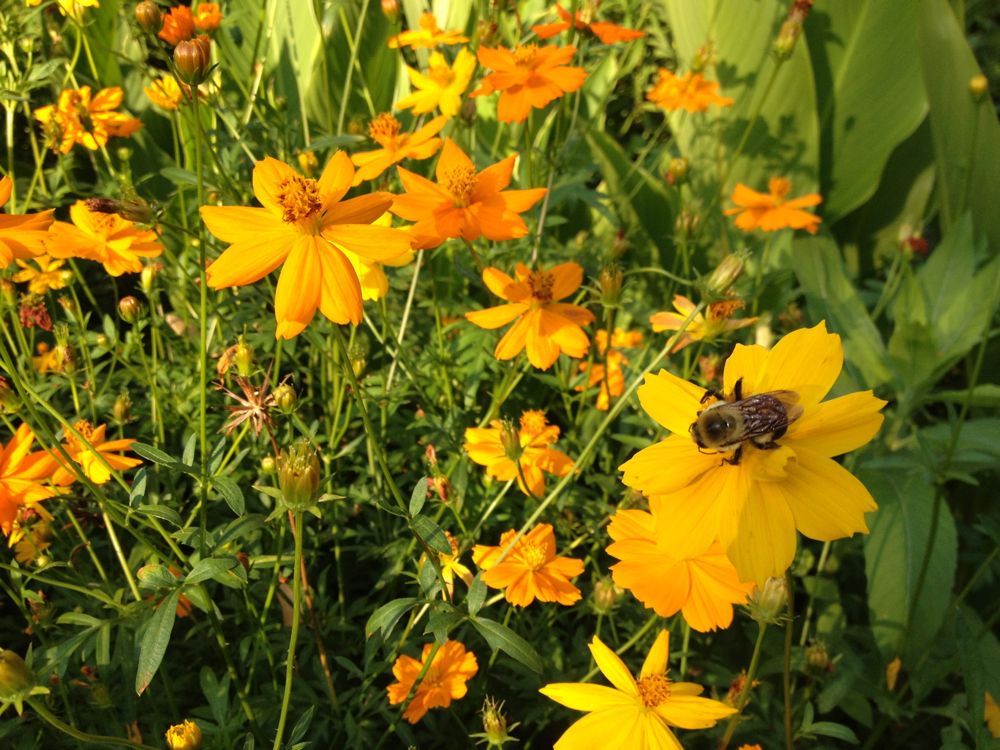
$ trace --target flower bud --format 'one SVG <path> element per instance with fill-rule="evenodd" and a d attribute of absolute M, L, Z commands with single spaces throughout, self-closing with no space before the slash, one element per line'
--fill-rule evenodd
<path fill-rule="evenodd" d="M 15 392 L 8 381 L 4 377 L 0 376 L 0 413 L 15 413 L 20 407 L 20 402 Z"/>
<path fill-rule="evenodd" d="M 309 176 L 313 174 L 317 171 L 319 166 L 318 159 L 314 151 L 300 151 L 297 155 L 297 160 L 300 168 L 305 175 Z"/>
<path fill-rule="evenodd" d="M 288 413 L 294 409 L 297 402 L 297 395 L 294 389 L 286 383 L 282 383 L 275 387 L 272 393 L 275 405 L 284 412 Z"/>
<path fill-rule="evenodd" d="M 483 723 L 483 733 L 479 736 L 486 740 L 487 748 L 501 747 L 507 742 L 516 740 L 507 733 L 517 724 L 508 727 L 507 717 L 502 713 L 503 703 L 497 701 L 488 695 L 485 700 L 481 711 Z"/>
<path fill-rule="evenodd" d="M 144 265 L 140 274 L 140 282 L 144 293 L 148 298 L 152 292 L 154 280 L 164 266 L 160 263 L 155 262 Z"/>
<path fill-rule="evenodd" d="M 829 671 L 831 668 L 831 661 L 827 650 L 825 644 L 819 641 L 814 641 L 805 649 L 805 656 L 808 666 L 817 671 Z"/>
<path fill-rule="evenodd" d="M 472 99 L 466 98 L 462 103 L 459 114 L 463 122 L 469 125 L 474 125 L 478 116 L 476 102 Z"/>
<path fill-rule="evenodd" d="M 136 20 L 143 30 L 150 34 L 157 34 L 162 26 L 162 13 L 156 3 L 149 0 L 145 0 L 136 5 L 135 12 L 135 16 Z"/>
<path fill-rule="evenodd" d="M 136 323 L 140 318 L 142 314 L 142 305 L 140 301 L 133 296 L 129 295 L 120 299 L 118 307 L 119 313 L 122 319 L 129 323 Z"/>
<path fill-rule="evenodd" d="M 610 578 L 601 578 L 594 584 L 593 593 L 593 602 L 595 611 L 600 615 L 609 615 L 621 597 L 622 590 L 618 588 Z"/>
<path fill-rule="evenodd" d="M 204 81 L 207 76 L 211 63 L 211 43 L 207 36 L 202 35 L 193 39 L 179 42 L 174 50 L 173 57 L 179 78 L 190 85 L 195 86 Z"/>
<path fill-rule="evenodd" d="M 973 99 L 977 103 L 983 101 L 989 92 L 989 82 L 986 76 L 981 74 L 977 74 L 970 79 L 969 84 L 969 91 Z"/>
<path fill-rule="evenodd" d="M 167 745 L 170 750 L 199 750 L 202 744 L 202 734 L 200 729 L 194 721 L 189 720 L 185 720 L 182 724 L 176 725 L 172 725 L 167 731 L 165 736 Z"/>
<path fill-rule="evenodd" d="M 268 474 L 273 473 L 276 469 L 276 460 L 271 456 L 266 456 L 261 459 L 260 466 L 261 473 Z"/>
<path fill-rule="evenodd" d="M 713 298 L 722 297 L 739 278 L 743 273 L 748 255 L 745 251 L 738 251 L 726 256 L 713 271 L 705 283 L 705 290 L 708 297 Z"/>
<path fill-rule="evenodd" d="M 616 308 L 618 305 L 623 281 L 623 275 L 621 270 L 616 264 L 609 264 L 602 269 L 598 276 L 598 280 L 600 291 L 600 300 L 603 307 L 608 308 Z"/>
<path fill-rule="evenodd" d="M 689 167 L 689 163 L 687 159 L 682 157 L 671 158 L 667 173 L 667 181 L 672 185 L 679 185 L 684 183 L 687 179 Z"/>
<path fill-rule="evenodd" d="M 757 587 L 747 600 L 752 619 L 761 624 L 777 624 L 781 621 L 784 614 L 787 600 L 787 584 L 785 576 L 779 577 L 769 577 L 766 581 L 763 589 Z"/>
<path fill-rule="evenodd" d="M 315 505 L 319 496 L 320 482 L 320 466 L 317 454 L 307 440 L 300 439 L 278 457 L 278 481 L 286 508 L 295 511 L 307 510 Z"/>
<path fill-rule="evenodd" d="M 132 418 L 131 410 L 132 406 L 132 402 L 128 393 L 124 391 L 118 395 L 113 405 L 112 412 L 114 420 L 121 425 L 128 423 Z"/>
<path fill-rule="evenodd" d="M 503 420 L 500 435 L 500 440 L 506 456 L 512 461 L 517 461 L 523 453 L 523 449 L 521 445 L 519 431 L 516 425 L 511 420 Z"/>
<path fill-rule="evenodd" d="M 396 22 L 399 16 L 399 4 L 398 0 L 381 0 L 380 4 L 383 15 L 392 23 Z"/>
<path fill-rule="evenodd" d="M 34 676 L 21 657 L 11 650 L 0 649 L 0 712 L 10 704 L 14 704 L 19 715 L 22 710 L 22 701 L 39 691 L 35 686 Z"/>

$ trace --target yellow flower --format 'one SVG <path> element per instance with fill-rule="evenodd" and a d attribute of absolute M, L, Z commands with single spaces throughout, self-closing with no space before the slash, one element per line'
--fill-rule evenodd
<path fill-rule="evenodd" d="M 485 466 L 487 475 L 502 481 L 517 479 L 519 488 L 526 494 L 539 497 L 544 493 L 545 479 L 543 472 L 563 476 L 572 469 L 573 460 L 563 452 L 550 447 L 559 437 L 559 427 L 548 424 L 543 411 L 532 410 L 522 413 L 519 430 L 496 419 L 492 421 L 489 428 L 466 428 L 464 449 L 475 463 Z M 511 451 L 515 452 L 516 458 L 511 458 Z"/>
<path fill-rule="evenodd" d="M 52 534 L 50 521 L 43 517 L 29 527 L 22 526 L 15 520 L 15 527 L 11 534 L 9 542 L 13 543 L 15 559 L 23 565 L 33 563 L 45 554 L 51 545 Z M 38 506 L 35 510 L 40 511 L 37 515 L 41 516 L 42 507 Z"/>
<path fill-rule="evenodd" d="M 477 64 L 475 56 L 463 47 L 458 53 L 452 65 L 449 66 L 444 56 L 436 51 L 430 53 L 427 71 L 423 73 L 407 66 L 407 72 L 414 91 L 396 104 L 397 109 L 412 109 L 414 114 L 423 114 L 431 112 L 436 108 L 446 117 L 454 117 L 461 111 L 462 95 L 468 87 Z"/>
<path fill-rule="evenodd" d="M 142 269 L 142 258 L 158 257 L 163 251 L 163 246 L 159 243 L 155 231 L 142 229 L 117 214 L 99 212 L 91 210 L 84 201 L 77 201 L 70 209 L 70 217 L 73 223 L 54 222 L 50 230 L 51 238 L 44 243 L 46 251 L 52 256 L 58 258 L 77 257 L 100 262 L 111 276 L 119 276 L 125 273 L 139 273 Z"/>
<path fill-rule="evenodd" d="M 93 7 L 99 7 L 99 0 L 58 0 L 58 7 L 62 15 L 71 17 L 78 21 L 82 19 L 83 13 L 86 8 Z M 34 7 L 39 5 L 43 0 L 25 0 L 26 7 Z"/>
<path fill-rule="evenodd" d="M 801 209 L 817 205 L 821 202 L 821 195 L 814 193 L 790 200 L 785 199 L 790 189 L 790 181 L 786 178 L 775 177 L 769 180 L 769 193 L 761 193 L 752 189 L 741 183 L 737 183 L 731 198 L 737 207 L 724 210 L 726 215 L 739 214 L 735 222 L 737 227 L 748 232 L 757 229 L 768 232 L 785 228 L 804 229 L 811 234 L 816 234 L 821 218 Z"/>
<path fill-rule="evenodd" d="M 165 736 L 168 748 L 171 750 L 199 750 L 202 743 L 202 733 L 196 722 L 189 720 L 184 720 L 182 724 L 174 725 L 168 728 Z"/>
<path fill-rule="evenodd" d="M 41 295 L 51 290 L 63 289 L 72 278 L 72 272 L 61 267 L 66 263 L 63 259 L 53 259 L 44 254 L 31 259 L 37 268 L 26 262 L 19 259 L 15 261 L 22 270 L 12 276 L 13 281 L 21 283 L 28 282 L 29 293 Z"/>
<path fill-rule="evenodd" d="M 69 153 L 75 143 L 91 150 L 96 150 L 105 145 L 109 137 L 130 135 L 141 127 L 142 122 L 124 113 L 113 111 L 122 104 L 123 92 L 120 87 L 104 88 L 92 97 L 90 86 L 83 86 L 76 90 L 70 89 L 62 91 L 57 105 L 46 105 L 34 111 L 35 119 L 42 123 L 50 147 L 62 153 Z"/>
<path fill-rule="evenodd" d="M 608 533 L 614 541 L 607 549 L 608 554 L 621 561 L 611 567 L 614 583 L 630 591 L 639 601 L 662 617 L 670 617 L 680 611 L 691 628 L 703 632 L 729 627 L 733 618 L 733 605 L 745 602 L 754 584 L 741 583 L 735 569 L 717 542 L 706 550 L 689 547 L 686 539 L 676 533 L 671 517 L 662 512 L 660 504 L 653 498 L 650 502 L 650 512 L 639 510 L 620 510 L 611 517 Z"/>
<path fill-rule="evenodd" d="M 550 524 L 539 524 L 519 539 L 507 556 L 498 562 L 500 556 L 517 534 L 513 529 L 502 534 L 499 546 L 476 545 L 473 550 L 473 560 L 484 572 L 482 579 L 489 587 L 504 590 L 505 599 L 516 606 L 525 607 L 535 600 L 571 605 L 581 598 L 581 592 L 568 580 L 582 574 L 585 564 L 580 560 L 556 555 L 556 546 L 553 528 Z"/>
<path fill-rule="evenodd" d="M 700 729 L 712 727 L 719 720 L 735 713 L 735 709 L 718 701 L 701 697 L 702 688 L 694 683 L 672 681 L 668 678 L 669 632 L 662 629 L 643 663 L 638 681 L 634 678 L 620 658 L 595 635 L 589 647 L 598 667 L 614 687 L 582 683 L 552 683 L 540 689 L 542 694 L 567 707 L 588 713 L 567 730 L 554 746 L 554 750 L 591 750 L 595 748 L 627 748 L 631 750 L 680 750 L 681 745 L 670 728 Z"/>
<path fill-rule="evenodd" d="M 627 332 L 620 328 L 616 328 L 612 336 L 612 348 L 608 350 L 608 338 L 606 329 L 599 329 L 595 335 L 595 345 L 602 361 L 580 363 L 579 368 L 581 372 L 589 372 L 588 383 L 576 387 L 577 392 L 596 386 L 600 386 L 596 404 L 598 410 L 609 410 L 610 398 L 620 396 L 624 391 L 624 373 L 622 368 L 630 361 L 621 353 L 620 348 L 633 348 L 642 344 L 643 334 L 639 331 Z"/>
<path fill-rule="evenodd" d="M 1000 708 L 990 693 L 986 691 L 984 701 L 984 715 L 990 735 L 994 739 L 1000 738 Z"/>
<path fill-rule="evenodd" d="M 470 586 L 473 579 L 472 571 L 467 566 L 460 562 L 459 546 L 458 542 L 448 531 L 444 532 L 452 550 L 451 554 L 438 553 L 442 577 L 447 587 L 448 597 L 452 595 L 456 578 L 463 581 L 466 586 Z"/>
<path fill-rule="evenodd" d="M 677 341 L 671 351 L 677 352 L 689 344 L 699 340 L 710 341 L 731 331 L 740 329 L 751 325 L 757 321 L 757 317 L 736 320 L 731 318 L 732 314 L 743 305 L 739 302 L 734 300 L 708 304 L 707 315 L 696 314 Z M 649 319 L 654 332 L 679 331 L 690 314 L 696 309 L 696 305 L 688 298 L 680 294 L 674 296 L 673 305 L 676 312 L 659 312 L 651 315 Z"/>
<path fill-rule="evenodd" d="M 448 31 L 441 30 L 433 13 L 428 12 L 421 15 L 418 22 L 419 30 L 408 30 L 390 38 L 387 45 L 391 48 L 396 48 L 408 46 L 415 48 L 426 48 L 431 49 L 441 45 L 449 45 L 460 44 L 470 40 L 459 32 L 454 30 Z"/>
<path fill-rule="evenodd" d="M 825 323 L 788 334 L 770 351 L 760 346 L 737 345 L 724 367 L 724 398 L 716 400 L 702 388 L 662 370 L 647 377 L 637 394 L 645 411 L 673 434 L 664 440 L 639 452 L 622 466 L 624 483 L 649 495 L 661 495 L 662 510 L 671 516 L 678 534 L 696 548 L 707 549 L 718 537 L 742 579 L 763 585 L 768 577 L 782 575 L 795 557 L 796 529 L 809 538 L 827 541 L 866 531 L 865 513 L 876 510 L 876 504 L 863 484 L 832 458 L 864 446 L 879 431 L 883 418 L 879 411 L 886 403 L 865 390 L 823 402 L 841 372 L 844 352 L 839 336 L 826 332 Z M 709 429 L 714 445 L 699 446 L 693 427 L 699 423 L 702 443 Z M 742 401 L 756 397 L 750 423 Z M 705 427 L 699 421 L 708 409 L 719 410 Z"/>
<path fill-rule="evenodd" d="M 185 94 L 175 77 L 165 72 L 148 86 L 144 87 L 143 91 L 153 104 L 165 110 L 176 110 L 184 100 Z"/>
<path fill-rule="evenodd" d="M 0 528 L 6 536 L 11 534 L 19 508 L 31 506 L 55 495 L 57 490 L 41 482 L 52 477 L 57 467 L 55 460 L 44 450 L 31 452 L 31 447 L 35 437 L 31 429 L 26 423 L 22 423 L 5 447 L 0 444 Z"/>
<path fill-rule="evenodd" d="M 105 440 L 106 425 L 92 426 L 88 421 L 78 421 L 73 428 L 82 436 L 83 441 L 70 431 L 65 434 L 63 445 L 71 460 L 79 465 L 89 480 L 97 484 L 105 484 L 111 477 L 111 470 L 122 471 L 142 464 L 142 460 L 122 455 L 121 451 L 127 451 L 135 440 L 131 439 Z M 51 480 L 58 485 L 70 484 L 76 479 L 77 471 L 67 466 L 64 460 L 57 459 L 58 465 Z"/>
<path fill-rule="evenodd" d="M 353 185 L 357 186 L 363 181 L 372 180 L 380 175 L 388 168 L 406 159 L 422 160 L 431 157 L 441 146 L 441 138 L 434 137 L 448 121 L 444 116 L 433 119 L 413 133 L 401 133 L 401 123 L 390 114 L 383 113 L 371 121 L 369 128 L 369 137 L 382 147 L 377 150 L 353 154 L 351 160 L 358 169 L 354 177 Z"/>
<path fill-rule="evenodd" d="M 378 300 L 387 294 L 389 288 L 388 279 L 383 269 L 383 265 L 397 267 L 406 265 L 412 261 L 414 256 L 413 250 L 409 248 L 396 258 L 381 263 L 368 260 L 337 243 L 336 248 L 343 253 L 350 263 L 358 277 L 363 300 Z M 371 223 L 375 226 L 392 227 L 392 215 L 387 212 Z"/>
<path fill-rule="evenodd" d="M 0 270 L 7 267 L 14 259 L 26 259 L 38 255 L 44 251 L 43 242 L 48 235 L 47 231 L 53 220 L 53 210 L 49 209 L 38 213 L 23 215 L 0 214 Z M 0 209 L 9 201 L 13 188 L 13 182 L 10 177 L 5 176 L 0 179 Z"/>
<path fill-rule="evenodd" d="M 448 707 L 453 700 L 461 699 L 467 692 L 466 682 L 478 672 L 478 665 L 475 655 L 458 642 L 449 640 L 438 648 L 403 715 L 406 720 L 414 724 L 420 720 L 430 708 Z M 397 681 L 387 687 L 389 703 L 396 706 L 406 700 L 431 653 L 434 644 L 425 644 L 420 661 L 402 654 L 395 662 L 392 671 Z"/>
<path fill-rule="evenodd" d="M 339 247 L 343 247 L 371 262 L 392 263 L 411 248 L 409 236 L 396 229 L 370 225 L 392 205 L 392 195 L 376 192 L 341 201 L 354 180 L 354 167 L 344 151 L 336 152 L 317 181 L 300 175 L 284 162 L 267 156 L 253 167 L 253 191 L 264 208 L 233 206 L 201 206 L 201 217 L 210 232 L 230 246 L 208 268 L 208 285 L 214 289 L 251 284 L 283 265 L 274 299 L 274 313 L 277 320 L 276 337 L 289 339 L 301 334 L 318 310 L 335 323 L 361 323 L 361 288 L 356 271 Z"/>

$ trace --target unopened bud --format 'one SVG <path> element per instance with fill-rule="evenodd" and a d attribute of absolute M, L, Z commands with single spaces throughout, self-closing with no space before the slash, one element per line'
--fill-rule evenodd
<path fill-rule="evenodd" d="M 252 346 L 246 342 L 242 335 L 237 342 L 233 358 L 238 374 L 244 377 L 249 377 L 253 369 L 254 361 L 254 351 Z"/>
<path fill-rule="evenodd" d="M 623 275 L 621 270 L 616 264 L 609 264 L 602 269 L 598 277 L 601 304 L 606 308 L 614 308 L 618 306 L 623 280 Z"/>
<path fill-rule="evenodd" d="M 615 234 L 615 235 L 610 248 L 610 254 L 612 259 L 619 259 L 627 252 L 630 246 L 630 243 L 624 230 L 619 229 Z"/>
<path fill-rule="evenodd" d="M 687 159 L 682 157 L 671 158 L 667 173 L 667 180 L 672 185 L 679 185 L 684 183 L 687 179 L 689 167 L 689 163 Z"/>
<path fill-rule="evenodd" d="M 808 666 L 818 671 L 828 671 L 831 665 L 831 661 L 827 650 L 825 644 L 819 641 L 814 641 L 805 649 L 805 656 Z"/>
<path fill-rule="evenodd" d="M 131 412 L 132 402 L 128 393 L 123 391 L 118 396 L 113 404 L 112 413 L 115 421 L 119 424 L 126 424 L 131 420 L 132 416 Z"/>
<path fill-rule="evenodd" d="M 679 212 L 675 221 L 675 228 L 678 233 L 685 235 L 689 237 L 694 235 L 701 223 L 701 217 L 696 213 L 686 208 Z"/>
<path fill-rule="evenodd" d="M 763 588 L 756 588 L 747 601 L 752 619 L 761 624 L 777 624 L 781 621 L 784 614 L 787 600 L 787 584 L 785 577 L 768 577 Z"/>
<path fill-rule="evenodd" d="M 300 439 L 278 457 L 278 481 L 282 494 L 284 503 L 287 508 L 294 511 L 306 510 L 314 506 L 319 496 L 320 482 L 320 466 L 317 453 L 306 439 Z"/>
<path fill-rule="evenodd" d="M 383 15 L 391 22 L 395 23 L 399 15 L 399 4 L 398 0 L 381 0 L 380 4 Z"/>
<path fill-rule="evenodd" d="M 622 592 L 610 578 L 601 578 L 594 584 L 593 593 L 593 603 L 595 611 L 600 615 L 606 615 L 610 614 L 616 604 L 621 597 Z"/>
<path fill-rule="evenodd" d="M 989 91 L 989 81 L 985 75 L 979 74 L 972 77 L 969 82 L 969 91 L 974 101 L 978 103 L 984 100 Z"/>
<path fill-rule="evenodd" d="M 460 116 L 463 122 L 469 125 L 473 125 L 476 121 L 477 117 L 477 107 L 475 101 L 467 97 L 463 102 L 460 111 Z"/>
<path fill-rule="evenodd" d="M 202 744 L 202 732 L 196 723 L 190 720 L 186 720 L 181 724 L 171 726 L 167 731 L 165 736 L 167 745 L 170 750 L 199 750 Z"/>
<path fill-rule="evenodd" d="M 318 158 L 314 151 L 300 151 L 297 155 L 297 160 L 300 168 L 307 177 L 315 173 L 318 169 L 319 165 Z"/>
<path fill-rule="evenodd" d="M 273 473 L 276 469 L 276 462 L 274 458 L 270 456 L 266 456 L 261 459 L 260 466 L 261 473 L 268 474 Z"/>
<path fill-rule="evenodd" d="M 775 55 L 781 60 L 787 59 L 791 54 L 803 30 L 803 25 L 813 5 L 813 0 L 792 0 L 788 15 L 781 28 L 772 48 Z"/>
<path fill-rule="evenodd" d="M 14 307 L 17 303 L 17 293 L 15 283 L 8 278 L 0 279 L 0 298 L 5 306 Z"/>
<path fill-rule="evenodd" d="M 519 431 L 516 425 L 512 421 L 504 419 L 502 423 L 500 435 L 500 440 L 506 456 L 512 461 L 516 461 L 521 457 L 523 450 L 520 441 Z"/>
<path fill-rule="evenodd" d="M 158 33 L 162 25 L 162 13 L 156 3 L 149 0 L 145 0 L 142 2 L 138 3 L 135 9 L 135 17 L 137 22 L 146 32 L 154 35 Z"/>
<path fill-rule="evenodd" d="M 713 271 L 705 283 L 705 293 L 711 299 L 722 297 L 739 278 L 742 274 L 748 257 L 746 251 L 739 251 L 726 256 Z"/>
<path fill-rule="evenodd" d="M 483 733 L 479 736 L 486 740 L 487 748 L 502 747 L 505 743 L 516 740 L 508 734 L 515 725 L 508 726 L 507 718 L 502 711 L 503 703 L 497 701 L 488 695 L 485 700 L 481 711 L 483 723 Z"/>
<path fill-rule="evenodd" d="M 163 265 L 157 262 L 153 262 L 143 266 L 140 276 L 140 282 L 144 293 L 148 298 L 152 291 L 154 282 L 156 277 L 163 268 Z"/>
<path fill-rule="evenodd" d="M 200 84 L 207 76 L 211 63 L 211 43 L 207 36 L 202 35 L 193 39 L 179 42 L 174 50 L 173 57 L 179 78 L 184 82 L 194 86 Z"/>
<path fill-rule="evenodd" d="M 138 299 L 130 295 L 120 299 L 118 307 L 119 313 L 122 319 L 129 323 L 135 323 L 140 319 L 142 312 L 142 304 Z"/>
<path fill-rule="evenodd" d="M 297 395 L 294 389 L 286 383 L 283 383 L 274 388 L 273 395 L 275 405 L 284 412 L 288 413 L 294 409 L 297 402 Z"/>
<path fill-rule="evenodd" d="M 36 687 L 33 674 L 19 655 L 11 650 L 0 649 L 0 706 L 5 707 L 13 703 L 19 715 L 22 710 L 22 702 L 33 695 L 49 691 Z"/>

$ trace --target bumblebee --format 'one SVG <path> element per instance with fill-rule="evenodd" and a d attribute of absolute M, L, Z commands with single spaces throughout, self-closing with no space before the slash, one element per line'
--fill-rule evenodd
<path fill-rule="evenodd" d="M 711 398 L 721 399 L 698 412 L 697 419 L 688 429 L 701 452 L 734 453 L 725 461 L 734 465 L 739 463 L 744 444 L 748 442 L 759 449 L 768 450 L 778 447 L 777 440 L 785 434 L 789 425 L 801 416 L 803 409 L 798 403 L 798 394 L 789 390 L 765 392 L 743 398 L 741 378 L 734 386 L 734 399 L 729 401 L 709 390 L 702 399 L 703 404 Z"/>

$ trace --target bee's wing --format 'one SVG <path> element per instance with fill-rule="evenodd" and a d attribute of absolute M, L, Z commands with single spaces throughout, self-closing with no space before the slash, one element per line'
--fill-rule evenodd
<path fill-rule="evenodd" d="M 768 394 L 778 399 L 785 408 L 786 416 L 786 425 L 790 424 L 799 418 L 802 414 L 804 409 L 800 403 L 800 397 L 799 393 L 789 390 L 781 390 L 770 392 Z"/>

